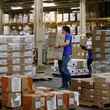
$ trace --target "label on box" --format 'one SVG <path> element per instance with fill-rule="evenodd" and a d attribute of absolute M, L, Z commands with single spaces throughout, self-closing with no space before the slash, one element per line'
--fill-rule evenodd
<path fill-rule="evenodd" d="M 0 52 L 0 58 L 5 58 L 9 55 L 8 54 L 7 52 Z"/>
<path fill-rule="evenodd" d="M 12 55 L 12 57 L 20 57 L 20 52 L 13 52 Z"/>
<path fill-rule="evenodd" d="M 52 106 L 53 110 L 56 110 L 57 108 L 56 104 L 57 106 L 56 101 L 56 94 L 53 98 L 52 96 Z"/>
<path fill-rule="evenodd" d="M 71 97 L 69 100 L 69 105 L 73 105 L 74 103 L 74 97 Z"/>
<path fill-rule="evenodd" d="M 0 73 L 7 72 L 8 72 L 8 68 L 6 67 L 0 67 Z"/>
<path fill-rule="evenodd" d="M 14 99 L 15 98 L 11 98 L 11 103 L 12 107 L 20 107 L 21 105 L 21 94 L 20 93 L 16 93 L 16 98 Z"/>
<path fill-rule="evenodd" d="M 0 59 L 0 65 L 7 65 L 7 58 L 6 60 L 4 59 L 5 60 Z"/>
<path fill-rule="evenodd" d="M 25 49 L 29 49 L 32 50 L 33 48 L 33 44 L 31 43 L 27 43 L 29 44 L 25 44 L 24 48 L 25 46 Z"/>
<path fill-rule="evenodd" d="M 51 100 L 47 100 L 47 110 L 52 110 L 51 107 Z"/>
<path fill-rule="evenodd" d="M 32 57 L 33 55 L 32 51 L 26 51 L 24 54 L 25 57 Z"/>
<path fill-rule="evenodd" d="M 36 109 L 40 109 L 41 107 L 41 101 L 36 101 L 35 103 L 35 107 Z"/>
<path fill-rule="evenodd" d="M 25 70 L 32 70 L 33 66 L 31 65 L 25 65 Z"/>
<path fill-rule="evenodd" d="M 13 43 L 20 43 L 20 37 L 12 37 L 12 39 L 11 39 Z"/>
<path fill-rule="evenodd" d="M 58 99 L 58 106 L 63 106 L 63 100 L 62 99 Z"/>
<path fill-rule="evenodd" d="M 7 45 L 0 45 L 0 51 L 7 51 L 8 48 Z"/>
<path fill-rule="evenodd" d="M 11 82 L 12 88 L 12 92 L 21 92 L 21 78 L 12 78 L 12 84 Z"/>
<path fill-rule="evenodd" d="M 96 40 L 98 41 L 101 40 L 101 36 L 96 36 Z"/>
<path fill-rule="evenodd" d="M 24 38 L 26 43 L 31 42 L 33 42 L 33 37 L 31 36 L 25 36 Z"/>
<path fill-rule="evenodd" d="M 12 61 L 13 64 L 20 64 L 20 58 L 13 58 Z"/>
<path fill-rule="evenodd" d="M 21 67 L 20 69 L 20 65 L 13 65 L 12 68 L 13 68 L 13 72 L 18 71 L 20 71 Z"/>
<path fill-rule="evenodd" d="M 28 64 L 33 62 L 33 59 L 31 58 L 26 58 L 25 61 L 26 64 Z"/>

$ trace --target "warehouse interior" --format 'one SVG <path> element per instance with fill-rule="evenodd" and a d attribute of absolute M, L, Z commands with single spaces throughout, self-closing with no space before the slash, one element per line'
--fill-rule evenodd
<path fill-rule="evenodd" d="M 0 109 L 3 110 L 103 110 L 105 109 L 110 110 L 110 12 L 110 0 L 0 0 Z M 63 62 L 65 47 L 70 45 L 64 44 L 69 39 L 66 39 L 66 33 L 64 37 L 64 26 L 68 26 L 71 32 L 69 33 L 72 38 L 70 42 L 71 42 L 71 51 L 67 65 L 63 68 L 63 63 L 62 63 L 62 68 L 60 68 L 59 60 Z M 63 77 L 61 70 L 65 69 L 66 67 L 71 77 L 68 88 L 59 89 L 63 82 Z M 63 74 L 66 74 L 66 69 Z"/>

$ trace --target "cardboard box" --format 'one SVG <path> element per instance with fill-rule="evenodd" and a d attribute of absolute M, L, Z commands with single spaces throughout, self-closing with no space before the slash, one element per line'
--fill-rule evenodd
<path fill-rule="evenodd" d="M 90 95 L 94 95 L 95 91 L 94 93 L 94 89 L 89 89 L 83 88 L 82 90 L 82 94 Z"/>
<path fill-rule="evenodd" d="M 81 87 L 81 85 L 82 79 L 78 78 L 76 79 L 72 79 L 71 81 L 71 85 L 70 89 L 73 91 L 77 91 L 79 86 L 80 89 Z"/>
<path fill-rule="evenodd" d="M 24 94 L 23 97 L 23 110 L 37 110 L 41 109 L 42 105 L 41 100 L 41 96 L 40 96 L 33 94 Z M 45 100 L 43 101 L 45 102 Z M 45 104 L 46 103 L 44 103 L 44 104 Z"/>
<path fill-rule="evenodd" d="M 46 93 L 49 92 L 54 91 L 54 89 L 53 88 L 45 87 L 36 87 L 35 89 L 39 91 L 42 91 Z"/>
<path fill-rule="evenodd" d="M 90 78 L 91 79 L 86 79 L 82 81 L 82 88 L 84 88 L 93 89 L 94 87 L 94 83 L 92 79 Z"/>
<path fill-rule="evenodd" d="M 110 83 L 110 75 L 95 75 L 94 77 L 93 75 L 93 80 L 94 82 L 103 83 Z"/>
<path fill-rule="evenodd" d="M 95 83 L 94 87 L 95 85 L 95 89 L 108 90 L 110 90 L 110 84 L 104 83 Z"/>
<path fill-rule="evenodd" d="M 110 90 L 107 90 L 95 89 L 95 96 L 99 96 L 108 97 L 110 96 Z"/>
<path fill-rule="evenodd" d="M 65 94 L 61 92 L 52 91 L 54 92 L 50 92 L 48 93 L 54 95 L 53 103 L 54 102 L 52 105 L 52 108 L 55 109 L 59 110 L 62 109 L 67 109 L 67 105 L 68 99 L 67 94 Z"/>
<path fill-rule="evenodd" d="M 8 107 L 13 107 L 13 108 L 17 107 L 21 107 L 22 106 L 22 102 L 21 93 L 14 93 L 2 92 L 2 102 L 3 106 Z"/>
<path fill-rule="evenodd" d="M 86 99 L 90 102 L 94 102 L 95 98 L 95 96 L 93 95 L 88 95 L 88 99 Z"/>
<path fill-rule="evenodd" d="M 53 46 L 55 43 L 56 37 L 56 33 L 49 33 L 48 38 L 48 44 L 49 46 Z"/>
<path fill-rule="evenodd" d="M 63 93 L 63 94 L 67 94 L 68 99 L 67 103 L 68 101 L 68 109 L 73 109 L 77 107 L 78 105 L 79 107 L 79 94 L 80 93 L 71 91 L 65 90 L 61 90 L 63 91 L 59 91 Z"/>
<path fill-rule="evenodd" d="M 34 90 L 32 90 L 33 80 L 31 76 L 26 76 L 22 75 L 24 76 L 20 76 L 22 84 L 21 82 L 21 91 L 24 93 L 30 93 Z"/>
<path fill-rule="evenodd" d="M 101 96 L 103 97 L 99 96 L 95 96 L 95 103 L 100 105 L 101 104 L 109 104 L 110 102 L 110 97 L 105 97 Z"/>
<path fill-rule="evenodd" d="M 2 79 L 2 92 L 21 92 L 21 78 L 12 76 L 3 76 Z"/>

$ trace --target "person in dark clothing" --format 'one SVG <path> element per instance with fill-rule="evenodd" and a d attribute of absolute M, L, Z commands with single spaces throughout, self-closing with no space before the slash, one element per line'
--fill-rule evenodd
<path fill-rule="evenodd" d="M 91 65 L 93 61 L 92 47 L 92 42 L 91 38 L 92 34 L 91 33 L 87 33 L 86 35 L 88 39 L 86 43 L 86 46 L 82 45 L 81 46 L 82 49 L 88 51 L 87 63 L 87 67 L 89 71 L 89 74 L 91 77 L 92 69 Z"/>
<path fill-rule="evenodd" d="M 70 28 L 68 26 L 64 26 L 63 25 L 62 32 L 65 36 L 65 40 L 63 44 L 56 45 L 55 47 L 57 48 L 64 47 L 62 60 L 58 60 L 59 68 L 59 72 L 61 73 L 62 79 L 62 87 L 61 85 L 60 89 L 65 88 L 67 89 L 69 86 L 71 80 L 71 76 L 69 71 L 67 67 L 68 61 L 69 63 L 72 48 L 72 35 L 70 33 Z"/>

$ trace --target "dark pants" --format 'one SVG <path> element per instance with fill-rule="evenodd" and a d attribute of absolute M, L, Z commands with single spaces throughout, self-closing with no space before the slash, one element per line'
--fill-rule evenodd
<path fill-rule="evenodd" d="M 61 73 L 62 79 L 62 86 L 64 87 L 68 87 L 68 83 L 70 82 L 71 78 L 70 72 L 69 71 L 67 67 L 67 65 L 70 59 L 69 57 L 63 56 L 62 60 L 60 60 L 58 61 L 59 67 L 59 72 Z"/>
<path fill-rule="evenodd" d="M 87 61 L 87 65 L 90 75 L 92 73 L 92 69 L 91 65 L 93 61 L 93 59 L 88 59 Z"/>

